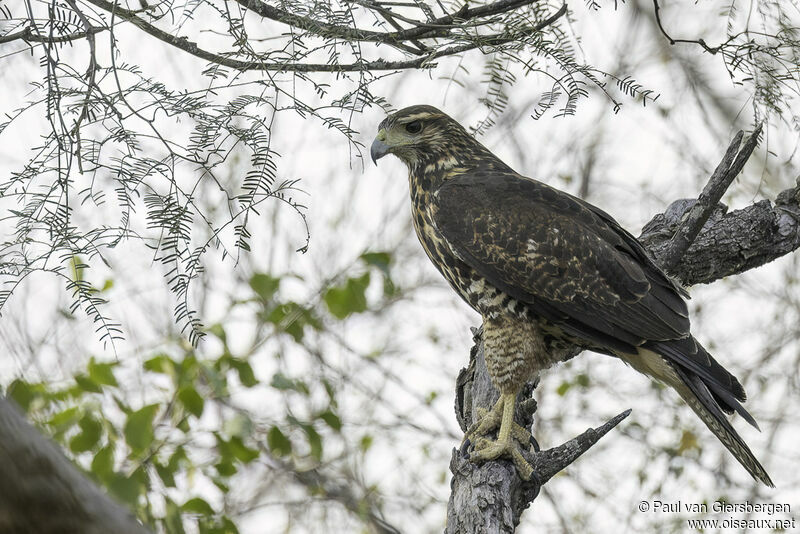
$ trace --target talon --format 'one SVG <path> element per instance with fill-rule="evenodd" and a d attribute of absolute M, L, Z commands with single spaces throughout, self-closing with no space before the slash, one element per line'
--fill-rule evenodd
<path fill-rule="evenodd" d="M 494 460 L 502 456 L 509 457 L 513 462 L 520 476 L 524 480 L 529 481 L 533 473 L 533 469 L 529 462 L 523 457 L 522 450 L 528 450 L 532 444 L 535 450 L 539 450 L 538 444 L 529 431 L 513 421 L 515 394 L 503 394 L 491 410 L 476 410 L 482 417 L 467 430 L 461 446 L 469 460 L 475 463 Z M 496 440 L 487 439 L 486 435 L 499 427 L 498 435 Z M 472 452 L 467 449 L 473 443 Z"/>
<path fill-rule="evenodd" d="M 469 453 L 468 451 L 471 444 L 471 441 L 467 438 L 465 437 L 459 449 L 459 453 L 464 457 L 469 457 Z"/>
<path fill-rule="evenodd" d="M 541 451 L 540 446 L 535 438 L 531 434 L 529 442 L 533 449 L 537 453 Z"/>

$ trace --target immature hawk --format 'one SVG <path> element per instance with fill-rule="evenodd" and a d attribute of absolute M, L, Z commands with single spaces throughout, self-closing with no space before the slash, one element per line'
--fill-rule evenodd
<path fill-rule="evenodd" d="M 742 385 L 691 336 L 684 290 L 655 265 L 638 241 L 605 212 L 573 196 L 516 173 L 443 112 L 431 106 L 410 106 L 389 116 L 381 123 L 371 151 L 373 162 L 391 152 L 408 166 L 415 232 L 430 259 L 458 294 L 482 315 L 486 363 L 493 382 L 502 395 L 494 407 L 466 433 L 475 446 L 471 458 L 480 462 L 508 455 L 526 480 L 533 471 L 519 451 L 528 444 L 531 434 L 513 422 L 515 397 L 524 383 L 557 362 L 557 348 L 567 343 L 618 357 L 637 370 L 670 385 L 678 393 L 753 477 L 773 487 L 770 477 L 724 415 L 736 411 L 757 429 L 756 423 L 740 403 L 746 399 Z M 499 426 L 498 437 L 494 441 L 485 437 Z"/>

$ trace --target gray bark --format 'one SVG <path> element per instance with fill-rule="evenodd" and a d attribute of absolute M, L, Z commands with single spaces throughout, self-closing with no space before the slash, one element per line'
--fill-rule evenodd
<path fill-rule="evenodd" d="M 130 512 L 107 496 L 66 458 L 59 448 L 27 422 L 14 403 L 0 395 L 0 496 L 0 532 L 8 534 L 62 534 L 69 533 L 92 534 L 150 534 L 149 530 L 143 527 Z"/>
<path fill-rule="evenodd" d="M 736 137 L 699 199 L 677 200 L 646 224 L 639 239 L 657 262 L 685 286 L 707 283 L 763 265 L 800 248 L 800 177 L 795 186 L 780 193 L 774 203 L 764 199 L 746 208 L 727 213 L 727 207 L 718 201 L 755 147 L 757 132 L 740 147 L 742 135 Z M 558 447 L 529 455 L 537 478 L 529 482 L 521 481 L 510 461 L 500 460 L 478 465 L 471 463 L 462 451 L 453 450 L 450 468 L 453 475 L 447 518 L 446 534 L 512 534 L 519 523 L 522 513 L 537 496 L 542 485 L 586 451 L 601 437 L 629 414 L 627 410 L 597 429 L 591 429 Z M 463 430 L 471 424 L 477 407 L 490 408 L 499 395 L 491 384 L 484 361 L 480 330 L 475 330 L 475 343 L 470 358 L 470 365 L 460 373 L 456 385 L 456 416 Z M 528 384 L 519 395 L 516 421 L 529 429 L 536 407 L 532 395 L 536 384 Z M 572 347 L 561 356 L 564 361 L 580 353 L 579 347 Z"/>

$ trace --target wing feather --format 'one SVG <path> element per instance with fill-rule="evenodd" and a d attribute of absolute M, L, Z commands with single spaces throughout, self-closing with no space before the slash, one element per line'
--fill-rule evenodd
<path fill-rule="evenodd" d="M 620 345 L 637 346 L 647 341 L 662 341 L 685 338 L 689 335 L 688 313 L 678 286 L 652 262 L 638 242 L 606 214 L 567 194 L 514 174 L 477 170 L 446 181 L 435 193 L 432 208 L 433 221 L 456 255 L 477 271 L 491 283 L 516 299 L 527 303 L 539 314 L 566 327 L 570 331 L 605 348 L 620 350 Z"/>

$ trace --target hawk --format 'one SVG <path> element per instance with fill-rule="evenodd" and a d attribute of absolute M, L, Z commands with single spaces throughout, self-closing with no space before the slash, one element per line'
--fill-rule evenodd
<path fill-rule="evenodd" d="M 608 214 L 585 201 L 517 173 L 475 139 L 458 122 L 434 107 L 419 104 L 397 111 L 381 122 L 370 152 L 373 161 L 392 153 L 408 166 L 414 228 L 426 254 L 455 291 L 482 316 L 485 358 L 490 377 L 500 393 L 499 400 L 464 435 L 475 446 L 469 458 L 479 462 L 509 456 L 524 479 L 530 479 L 533 470 L 520 451 L 530 443 L 530 433 L 513 421 L 515 398 L 525 382 L 558 362 L 559 349 L 569 344 L 617 357 L 635 369 L 672 387 L 753 477 L 773 488 L 769 475 L 725 416 L 737 411 L 749 424 L 759 427 L 741 404 L 747 398 L 740 382 L 718 362 L 692 337 L 686 302 L 687 293 L 655 264 L 639 242 Z M 496 440 L 488 437 L 497 428 Z"/>

